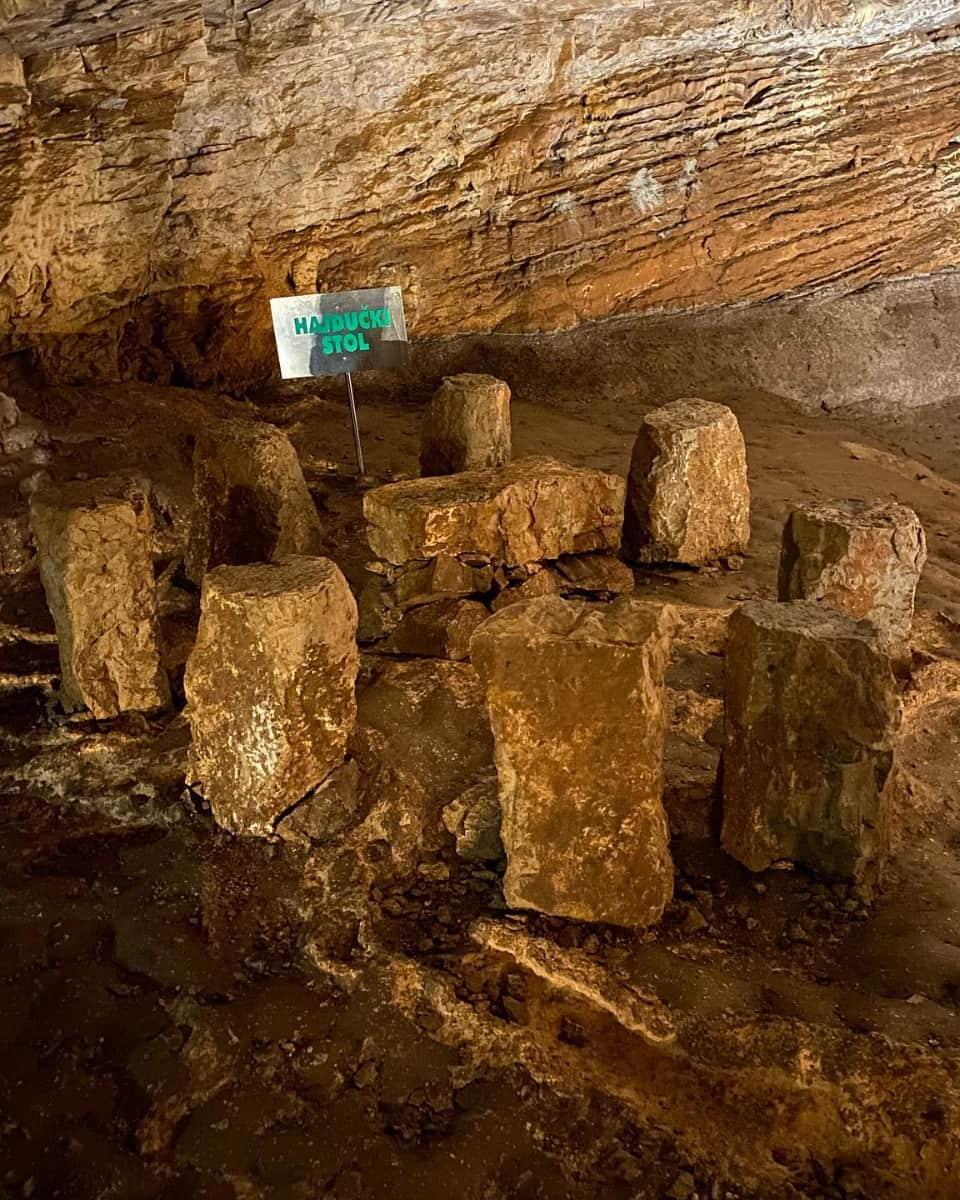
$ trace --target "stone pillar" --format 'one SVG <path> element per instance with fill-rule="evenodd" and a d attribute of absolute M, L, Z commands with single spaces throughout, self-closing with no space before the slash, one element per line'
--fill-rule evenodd
<path fill-rule="evenodd" d="M 874 627 L 813 603 L 756 601 L 744 604 L 730 619 L 725 666 L 725 741 L 722 766 L 724 848 L 752 871 L 762 871 L 780 859 L 798 861 L 830 878 L 861 879 L 879 873 L 888 845 L 888 808 L 895 739 L 900 721 L 900 705 L 892 669 Z"/>
<path fill-rule="evenodd" d="M 162 667 L 155 577 L 151 551 L 153 521 L 148 496 L 135 480 L 116 477 L 45 487 L 32 496 L 30 514 L 43 586 L 58 634 L 64 706 L 69 709 L 85 706 L 98 718 L 109 718 L 126 711 L 149 710 L 168 705 L 170 696 L 167 677 Z"/>
<path fill-rule="evenodd" d="M 673 892 L 673 870 L 668 847 L 668 826 L 661 798 L 665 723 L 664 680 L 675 622 L 672 608 L 625 598 L 607 604 L 548 597 L 509 606 L 482 625 L 472 640 L 472 661 L 485 683 L 495 741 L 502 813 L 501 834 L 508 864 L 503 889 L 508 904 L 574 918 L 645 927 L 657 921 Z"/>
<path fill-rule="evenodd" d="M 289 556 L 272 563 L 218 568 L 205 575 L 201 599 L 201 616 L 195 649 L 188 660 L 184 684 L 193 739 L 189 780 L 201 784 L 218 824 L 234 833 L 269 834 L 279 816 L 323 781 L 343 761 L 347 739 L 356 718 L 355 682 L 358 668 L 356 603 L 339 568 L 329 559 Z"/>
<path fill-rule="evenodd" d="M 484 374 L 461 374 L 445 378 L 433 397 L 423 423 L 420 456 L 421 476 L 435 476 L 504 465 L 511 459 L 510 389 L 505 382 Z"/>
<path fill-rule="evenodd" d="M 781 601 L 801 599 L 816 601 L 859 620 L 869 619 L 887 639 L 899 640 L 909 636 L 913 617 L 915 592 L 926 557 L 925 533 L 916 514 L 901 503 L 842 501 L 833 503 L 804 506 L 791 511 L 784 530 L 780 562 L 778 595 Z"/>
<path fill-rule="evenodd" d="M 680 399 L 650 412 L 643 418 L 633 452 L 628 479 L 623 542 L 624 557 L 634 562 L 671 562 L 699 565 L 742 552 L 750 540 L 750 501 L 744 440 L 734 413 L 728 407 L 698 399 Z"/>
<path fill-rule="evenodd" d="M 285 555 L 314 555 L 320 551 L 321 539 L 318 516 L 293 445 L 282 431 L 266 423 L 236 420 L 212 420 L 197 433 L 194 455 L 194 516 L 185 566 L 188 577 L 199 584 L 210 567 L 270 561 Z"/>

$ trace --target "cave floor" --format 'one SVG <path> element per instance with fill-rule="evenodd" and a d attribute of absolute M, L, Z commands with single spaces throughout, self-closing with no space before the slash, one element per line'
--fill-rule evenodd
<path fill-rule="evenodd" d="M 753 544 L 737 569 L 638 572 L 638 594 L 716 607 L 774 594 L 779 536 L 790 503 L 813 499 L 894 497 L 919 511 L 930 544 L 910 653 L 898 665 L 905 701 L 895 856 L 879 889 L 832 887 L 798 869 L 752 876 L 720 852 L 711 834 L 715 736 L 699 718 L 672 731 L 667 767 L 677 891 L 660 928 L 640 934 L 504 910 L 497 870 L 457 859 L 451 839 L 427 840 L 412 872 L 378 875 L 376 845 L 357 848 L 372 880 L 356 922 L 312 886 L 320 848 L 284 841 L 242 841 L 217 833 L 201 801 L 181 792 L 184 718 L 63 719 L 51 699 L 57 652 L 34 574 L 8 586 L 0 599 L 0 1043 L 0 1196 L 90 1199 L 386 1197 L 702 1199 L 960 1197 L 960 405 L 887 416 L 796 412 L 771 395 L 730 397 L 747 439 L 753 501 Z M 364 485 L 415 472 L 419 414 L 413 407 L 373 400 L 358 388 L 370 480 L 353 479 L 348 421 L 339 398 L 292 391 L 260 409 L 292 436 L 322 516 L 330 553 L 358 587 L 366 560 L 360 502 Z M 136 465 L 163 479 L 174 533 L 189 504 L 189 459 L 167 435 L 170 417 L 204 398 L 133 385 L 112 389 L 55 389 L 23 402 L 53 434 L 50 474 L 64 478 Z M 557 404 L 519 402 L 514 405 L 515 450 L 625 472 L 641 406 L 623 389 Z M 403 693 L 417 666 L 366 653 L 360 680 L 361 723 L 393 720 L 415 759 L 418 738 L 441 760 L 446 740 L 469 736 L 442 704 Z M 668 681 L 692 711 L 715 712 L 721 657 L 710 652 L 685 657 Z M 190 597 L 167 613 L 170 644 L 189 645 Z"/>

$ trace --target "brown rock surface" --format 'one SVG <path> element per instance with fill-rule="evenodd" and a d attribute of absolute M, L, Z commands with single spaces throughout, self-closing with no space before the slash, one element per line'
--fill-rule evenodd
<path fill-rule="evenodd" d="M 442 555 L 482 555 L 511 566 L 566 554 L 618 547 L 625 482 L 618 476 L 595 470 L 572 467 L 545 457 L 517 459 L 506 467 L 391 484 L 368 491 L 364 497 L 364 513 L 369 524 L 368 541 L 375 554 L 395 564 Z"/>
<path fill-rule="evenodd" d="M 500 834 L 501 814 L 498 783 L 495 775 L 469 788 L 443 809 L 442 817 L 445 828 L 455 836 L 457 855 L 469 861 L 480 862 L 494 861 L 503 857 L 504 850 Z"/>
<path fill-rule="evenodd" d="M 432 398 L 423 422 L 420 456 L 420 471 L 423 476 L 445 475 L 464 471 L 504 466 L 511 459 L 510 389 L 505 382 L 488 375 L 466 373 L 445 378 Z"/>
<path fill-rule="evenodd" d="M 195 381 L 273 368 L 270 319 L 262 297 L 381 281 L 403 283 L 418 331 L 554 328 L 617 312 L 726 304 L 838 283 L 851 290 L 887 276 L 955 265 L 960 186 L 954 115 L 960 95 L 951 4 L 757 0 L 748 5 L 627 0 L 599 14 L 595 0 L 563 0 L 545 25 L 538 0 L 486 0 L 456 7 L 375 2 L 294 11 L 274 0 L 232 17 L 231 5 L 108 1 L 81 8 L 58 0 L 46 6 L 15 4 L 5 25 L 2 171 L 9 215 L 0 245 L 3 324 L 55 374 L 175 371 Z"/>
<path fill-rule="evenodd" d="M 156 584 L 151 553 L 152 516 L 150 504 L 139 483 L 118 476 L 40 489 L 31 500 L 30 519 L 38 554 L 41 579 L 58 634 L 64 705 L 69 708 L 87 706 L 96 717 L 111 717 L 128 710 L 148 710 L 166 705 L 170 698 L 168 682 L 161 664 Z"/>
<path fill-rule="evenodd" d="M 489 565 L 474 566 L 447 555 L 441 555 L 425 563 L 412 563 L 397 573 L 391 594 L 396 605 L 403 609 L 445 598 L 450 599 L 485 593 L 492 587 L 493 571 Z"/>
<path fill-rule="evenodd" d="M 218 567 L 204 577 L 197 644 L 188 662 L 184 682 L 193 737 L 189 781 L 199 782 L 219 824 L 232 832 L 267 835 L 278 817 L 324 780 L 343 760 L 346 742 L 356 718 L 355 682 L 358 668 L 356 603 L 339 569 L 329 559 L 288 556 L 273 563 Z"/>
<path fill-rule="evenodd" d="M 634 926 L 656 923 L 674 890 L 666 817 L 661 800 L 664 729 L 664 679 L 675 621 L 671 607 L 623 599 L 606 606 L 549 597 L 509 607 L 486 623 L 473 639 L 472 660 L 485 682 L 495 740 L 503 819 L 502 836 L 508 863 L 503 890 L 508 904 L 581 919 Z"/>
<path fill-rule="evenodd" d="M 386 646 L 388 653 L 459 660 L 467 660 L 470 656 L 470 640 L 475 631 L 490 615 L 489 610 L 480 601 L 465 599 L 441 599 L 436 602 L 415 607 L 405 613 Z"/>
<path fill-rule="evenodd" d="M 778 603 L 755 600 L 744 605 L 730 618 L 725 669 L 725 746 L 723 758 L 723 843 L 727 851 L 753 871 L 762 871 L 778 860 L 792 859 L 834 878 L 860 878 L 880 872 L 889 843 L 889 805 L 895 740 L 900 721 L 900 704 L 891 667 L 873 627 L 809 602 Z"/>
<path fill-rule="evenodd" d="M 674 562 L 698 565 L 744 551 L 750 538 L 750 499 L 744 440 L 734 413 L 726 406 L 698 399 L 680 399 L 654 410 L 643 417 L 633 451 L 627 487 L 623 542 L 625 558 L 641 562 Z"/>
<path fill-rule="evenodd" d="M 859 620 L 868 618 L 887 638 L 902 639 L 909 634 L 913 618 L 915 592 L 927 554 L 924 531 L 915 512 L 898 503 L 847 501 L 803 506 L 791 512 L 784 530 L 779 569 L 779 600 L 814 600 Z"/>
<path fill-rule="evenodd" d="M 194 514 L 186 564 L 188 576 L 198 583 L 210 567 L 268 561 L 286 555 L 309 555 L 318 553 L 321 527 L 293 445 L 282 431 L 266 423 L 211 420 L 198 431 L 194 455 Z"/>

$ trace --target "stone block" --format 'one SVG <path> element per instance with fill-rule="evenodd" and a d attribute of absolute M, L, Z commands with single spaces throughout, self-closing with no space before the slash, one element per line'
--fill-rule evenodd
<path fill-rule="evenodd" d="M 442 555 L 423 563 L 411 563 L 397 573 L 392 588 L 393 602 L 403 610 L 440 599 L 465 597 L 487 593 L 493 585 L 493 570 L 488 564 L 474 565 L 446 555 Z"/>
<path fill-rule="evenodd" d="M 368 541 L 376 556 L 396 564 L 443 555 L 458 557 L 482 556 L 510 566 L 600 549 L 616 549 L 619 545 L 625 483 L 621 477 L 595 470 L 569 466 L 547 458 L 533 457 L 514 461 L 505 467 L 389 484 L 366 492 L 363 507 L 368 523 Z"/>
<path fill-rule="evenodd" d="M 652 411 L 643 418 L 634 447 L 628 479 L 623 540 L 624 557 L 635 562 L 671 562 L 699 565 L 742 552 L 750 540 L 750 501 L 744 440 L 734 413 L 726 406 L 698 399 L 680 399 Z"/>
<path fill-rule="evenodd" d="M 668 847 L 668 825 L 661 798 L 665 724 L 664 681 L 675 623 L 671 607 L 622 598 L 607 605 L 549 597 L 510 606 L 486 622 L 472 639 L 472 661 L 485 683 L 495 743 L 502 813 L 501 835 L 508 860 L 503 892 L 509 905 L 580 919 L 646 927 L 658 920 L 673 891 L 673 870 Z"/>
<path fill-rule="evenodd" d="M 511 441 L 510 389 L 506 383 L 489 375 L 468 373 L 445 378 L 433 397 L 423 422 L 420 455 L 420 471 L 423 476 L 438 476 L 479 469 L 503 466 L 511 460 Z"/>
<path fill-rule="evenodd" d="M 184 683 L 193 738 L 189 781 L 200 783 L 218 824 L 234 833 L 270 834 L 278 817 L 319 785 L 343 761 L 346 743 L 356 719 L 355 683 L 358 667 L 356 603 L 339 568 L 329 559 L 287 555 L 273 563 L 218 567 L 204 576 L 197 644 L 187 663 Z"/>
<path fill-rule="evenodd" d="M 555 567 L 566 582 L 563 590 L 598 593 L 625 594 L 635 590 L 635 582 L 633 572 L 629 566 L 610 554 L 589 554 L 561 557 Z"/>
<path fill-rule="evenodd" d="M 493 611 L 498 612 L 504 608 L 523 601 L 545 597 L 562 595 L 564 590 L 564 581 L 557 571 L 546 566 L 535 571 L 522 580 L 505 582 L 503 587 L 494 598 L 491 605 Z"/>
<path fill-rule="evenodd" d="M 389 653 L 466 661 L 470 655 L 470 643 L 473 633 L 490 615 L 489 610 L 479 600 L 459 599 L 443 599 L 407 610 L 385 648 Z"/>
<path fill-rule="evenodd" d="M 895 740 L 900 721 L 900 704 L 892 669 L 874 627 L 810 602 L 779 603 L 756 601 L 745 604 L 730 618 L 725 667 L 725 728 L 722 771 L 724 848 L 752 871 L 761 871 L 779 860 L 798 861 L 828 877 L 860 879 L 879 872 L 889 841 L 888 812 Z"/>
<path fill-rule="evenodd" d="M 194 451 L 194 512 L 185 565 L 188 577 L 198 584 L 210 567 L 271 561 L 285 555 L 316 555 L 321 545 L 319 518 L 293 445 L 283 431 L 263 422 L 213 419 L 198 431 Z"/>
<path fill-rule="evenodd" d="M 360 772 L 356 760 L 350 759 L 337 768 L 305 799 L 278 823 L 276 832 L 286 840 L 297 842 L 305 841 L 322 843 L 337 837 L 359 819 L 362 805 Z"/>
<path fill-rule="evenodd" d="M 924 532 L 916 513 L 901 503 L 842 501 L 833 503 L 804 506 L 791 511 L 784 530 L 780 562 L 778 592 L 781 602 L 798 599 L 816 601 L 859 620 L 869 619 L 886 638 L 903 639 L 909 634 L 913 620 L 915 592 L 927 554 Z"/>
<path fill-rule="evenodd" d="M 495 776 L 474 785 L 466 790 L 454 801 L 444 808 L 442 815 L 444 826 L 456 838 L 456 850 L 459 857 L 475 862 L 489 862 L 501 859 L 504 852 L 500 835 L 501 813 L 497 781 Z"/>
<path fill-rule="evenodd" d="M 31 499 L 30 514 L 42 583 L 58 635 L 64 706 L 69 709 L 85 706 L 98 718 L 109 718 L 126 711 L 149 710 L 168 705 L 170 698 L 168 680 L 162 667 L 155 574 L 151 551 L 153 519 L 148 498 L 139 483 L 119 476 L 41 488 Z"/>

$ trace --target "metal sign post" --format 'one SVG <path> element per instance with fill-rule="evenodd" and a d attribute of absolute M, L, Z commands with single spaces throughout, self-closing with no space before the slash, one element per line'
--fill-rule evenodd
<path fill-rule="evenodd" d="M 401 292 L 397 286 L 344 292 L 275 298 L 270 301 L 276 343 L 282 378 L 286 379 L 341 374 L 345 376 L 358 472 L 362 476 L 365 471 L 352 377 L 356 371 L 394 369 L 407 365 L 409 349 Z"/>
<path fill-rule="evenodd" d="M 353 433 L 358 475 L 365 475 L 365 469 L 358 420 L 351 373 L 347 372 L 345 376 Z"/>

